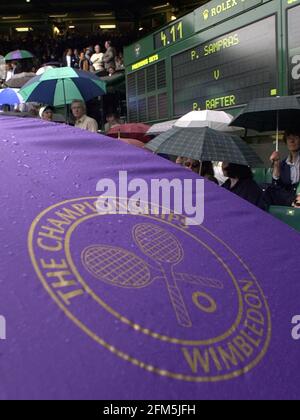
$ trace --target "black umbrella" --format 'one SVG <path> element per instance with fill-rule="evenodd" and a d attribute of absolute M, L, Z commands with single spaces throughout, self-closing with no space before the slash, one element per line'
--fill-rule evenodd
<path fill-rule="evenodd" d="M 277 131 L 276 150 L 278 150 L 279 142 L 279 132 L 295 126 L 295 124 L 299 124 L 300 116 L 300 100 L 295 96 L 286 96 L 282 97 L 271 97 L 252 100 L 240 114 L 232 121 L 230 125 L 233 126 L 256 130 L 260 132 L 269 131 Z"/>
<path fill-rule="evenodd" d="M 234 163 L 248 166 L 257 167 L 265 166 L 262 161 L 246 142 L 237 136 L 229 134 L 225 134 L 207 127 L 203 128 L 177 128 L 175 127 L 157 137 L 145 146 L 153 152 L 185 157 L 201 161 L 220 161 Z"/>

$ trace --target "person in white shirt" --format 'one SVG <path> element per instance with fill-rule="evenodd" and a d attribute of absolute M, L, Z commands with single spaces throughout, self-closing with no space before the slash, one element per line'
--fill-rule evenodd
<path fill-rule="evenodd" d="M 6 80 L 5 80 L 6 82 L 10 80 L 13 76 L 14 75 L 13 70 L 11 64 L 7 63 L 6 66 Z"/>
<path fill-rule="evenodd" d="M 95 51 L 91 58 L 91 62 L 95 71 L 95 72 L 99 72 L 104 71 L 104 67 L 103 58 L 104 54 L 101 51 L 101 47 L 98 45 L 96 45 L 94 49 Z"/>
<path fill-rule="evenodd" d="M 73 54 L 73 50 L 72 49 L 68 49 L 64 57 L 63 62 L 64 67 L 74 67 L 75 62 Z"/>
<path fill-rule="evenodd" d="M 97 121 L 92 118 L 88 117 L 86 114 L 87 110 L 86 109 L 86 103 L 81 100 L 74 100 L 71 105 L 71 110 L 73 115 L 75 119 L 75 127 L 88 131 L 95 133 L 99 132 L 98 131 L 98 125 Z"/>

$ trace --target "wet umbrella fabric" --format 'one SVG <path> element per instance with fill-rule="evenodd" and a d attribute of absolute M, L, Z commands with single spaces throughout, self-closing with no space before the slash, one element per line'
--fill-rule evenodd
<path fill-rule="evenodd" d="M 147 208 L 134 214 L 122 214 L 124 201 L 119 193 L 120 171 L 121 183 L 132 187 L 139 180 L 149 193 L 148 203 L 155 201 L 150 192 L 154 179 L 172 181 L 183 186 L 186 181 L 202 181 L 195 174 L 143 150 L 121 144 L 115 140 L 71 127 L 38 120 L 0 116 L 0 163 L 3 180 L 0 191 L 1 200 L 0 295 L 0 399 L 41 399 L 102 400 L 296 399 L 300 399 L 299 345 L 292 337 L 292 319 L 299 311 L 300 299 L 298 233 L 233 194 L 205 180 L 205 222 L 199 226 L 185 226 L 185 216 L 192 217 L 188 209 L 180 214 L 148 214 Z M 97 204 L 103 203 L 99 188 L 105 179 L 116 188 L 116 196 L 121 206 L 121 214 L 108 213 Z M 190 324 L 182 326 L 177 318 L 179 301 L 173 299 L 175 291 L 185 304 L 182 314 L 189 314 Z M 181 197 L 190 196 L 195 204 L 198 193 L 187 190 Z M 169 210 L 175 210 L 175 201 L 171 196 Z M 3 326 L 6 319 L 6 341 Z"/>

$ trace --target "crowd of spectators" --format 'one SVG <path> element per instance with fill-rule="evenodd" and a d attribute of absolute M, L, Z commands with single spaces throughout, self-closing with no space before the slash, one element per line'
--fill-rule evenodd
<path fill-rule="evenodd" d="M 213 182 L 222 185 L 222 187 L 244 199 L 263 210 L 267 210 L 271 206 L 279 206 L 296 207 L 300 208 L 300 128 L 297 126 L 286 130 L 284 138 L 288 151 L 288 156 L 283 159 L 278 152 L 274 152 L 270 157 L 270 164 L 272 168 L 272 183 L 265 188 L 259 185 L 254 179 L 253 173 L 250 167 L 226 162 L 221 163 L 222 170 L 221 177 L 217 176 L 217 165 L 213 166 L 211 162 L 200 162 L 196 160 L 178 157 L 176 163 L 183 166 L 187 169 L 192 171 Z"/>
<path fill-rule="evenodd" d="M 49 38 L 45 39 L 37 38 L 30 33 L 17 44 L 7 38 L 0 40 L 1 49 L 7 52 L 14 49 L 29 49 L 35 56 L 34 60 L 13 61 L 7 64 L 7 80 L 19 73 L 29 71 L 35 72 L 37 68 L 48 63 L 93 72 L 99 76 L 112 76 L 117 72 L 124 71 L 124 64 L 121 46 L 131 41 L 115 37 L 114 41 L 102 39 L 92 36 L 83 37 L 69 36 L 62 38 Z M 265 191 L 255 182 L 251 169 L 244 166 L 223 162 L 221 170 L 222 186 L 233 193 L 261 208 L 266 209 L 271 205 L 278 205 L 300 207 L 300 130 L 298 129 L 286 130 L 285 139 L 289 153 L 288 157 L 282 160 L 278 152 L 274 152 L 270 158 L 272 167 L 273 182 Z M 79 100 L 72 103 L 71 110 L 75 126 L 79 128 L 94 132 L 98 132 L 98 123 L 92 118 L 88 117 L 85 103 Z M 179 157 L 176 162 L 213 182 L 219 184 L 216 174 L 216 170 L 211 162 L 201 162 L 190 159 Z M 106 117 L 105 131 L 108 132 L 110 128 L 121 123 L 117 114 L 111 114 Z M 48 106 L 40 109 L 39 114 L 40 118 L 50 121 L 53 121 L 54 108 Z"/>
<path fill-rule="evenodd" d="M 50 62 L 61 62 L 66 51 L 70 48 L 73 50 L 82 51 L 86 49 L 90 46 L 94 46 L 98 44 L 104 49 L 104 46 L 107 39 L 111 40 L 112 44 L 115 48 L 117 52 L 117 55 L 123 51 L 124 46 L 128 45 L 135 40 L 134 36 L 129 34 L 124 35 L 116 31 L 105 32 L 107 33 L 87 34 L 67 33 L 63 36 L 57 37 L 51 36 L 45 33 L 41 33 L 29 32 L 18 37 L 15 33 L 13 37 L 6 35 L 0 35 L 0 54 L 4 55 L 9 52 L 18 49 L 23 49 L 28 50 L 33 53 L 39 65 Z"/>
<path fill-rule="evenodd" d="M 35 73 L 40 67 L 46 64 L 54 64 L 57 66 L 66 66 L 81 70 L 90 71 L 97 73 L 101 76 L 111 75 L 124 70 L 123 51 L 123 46 L 131 41 L 130 37 L 119 36 L 115 33 L 111 33 L 107 34 L 108 38 L 93 35 L 79 36 L 77 35 L 61 37 L 37 36 L 29 32 L 25 37 L 10 39 L 9 36 L 0 36 L 0 54 L 4 55 L 9 52 L 17 49 L 28 50 L 34 55 L 34 59 L 6 63 L 6 81 L 10 79 L 13 75 L 24 72 L 31 72 Z"/>

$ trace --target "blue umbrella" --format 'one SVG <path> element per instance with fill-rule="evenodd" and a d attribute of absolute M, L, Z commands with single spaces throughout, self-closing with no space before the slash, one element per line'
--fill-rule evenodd
<path fill-rule="evenodd" d="M 9 88 L 7 88 L 0 92 L 0 105 L 16 105 L 22 103 L 24 103 L 24 100 L 22 96 L 13 89 Z"/>

